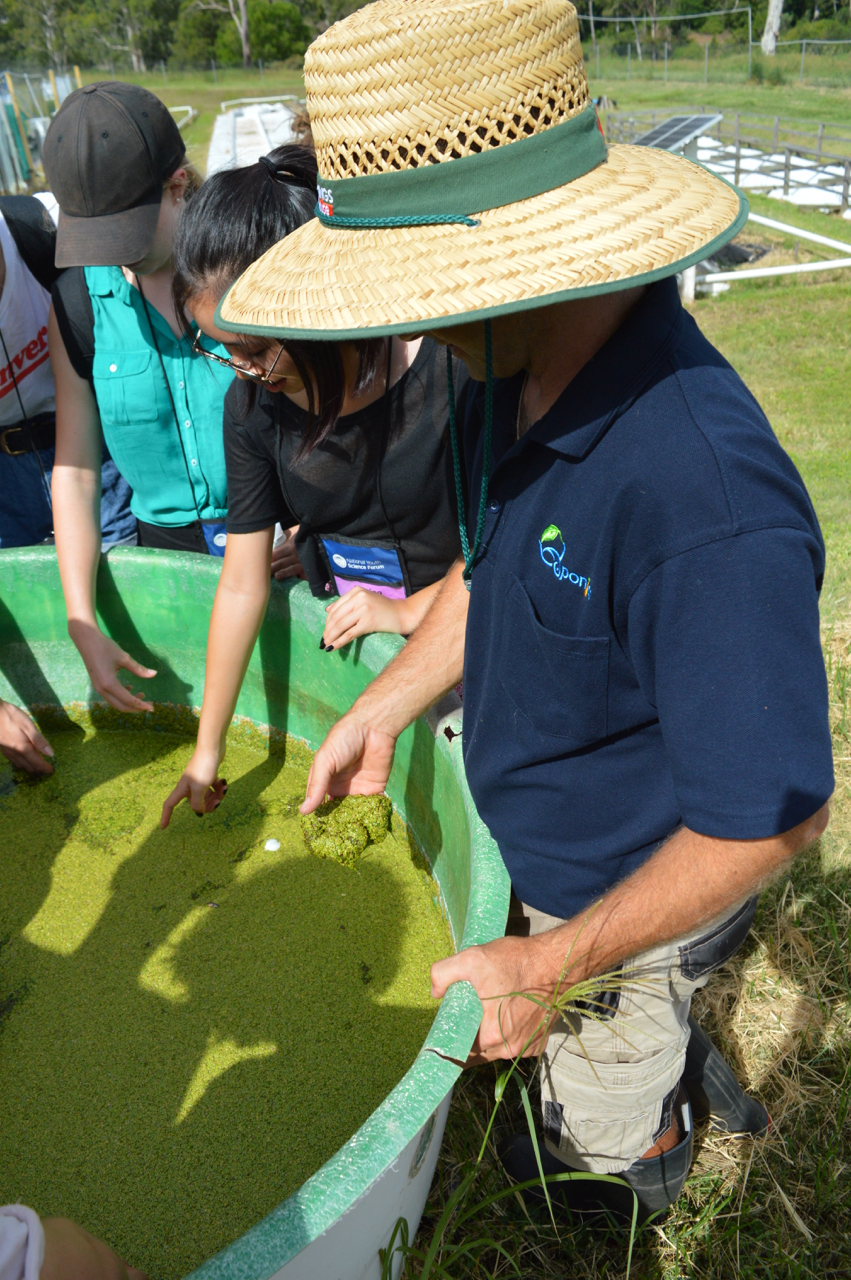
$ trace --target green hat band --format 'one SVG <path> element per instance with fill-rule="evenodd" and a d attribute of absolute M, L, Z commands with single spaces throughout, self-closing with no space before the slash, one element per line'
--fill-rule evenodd
<path fill-rule="evenodd" d="M 319 179 L 317 215 L 324 224 L 330 227 L 411 225 L 447 221 L 469 222 L 469 215 L 528 199 L 565 185 L 595 168 L 606 159 L 607 151 L 593 104 L 578 115 L 531 136 L 460 159 L 381 174 L 341 179 Z"/>

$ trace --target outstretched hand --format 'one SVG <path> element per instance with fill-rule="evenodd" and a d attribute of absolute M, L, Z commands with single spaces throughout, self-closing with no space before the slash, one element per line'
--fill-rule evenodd
<path fill-rule="evenodd" d="M 33 773 L 53 774 L 53 767 L 44 757 L 54 755 L 53 749 L 27 714 L 12 704 L 0 700 L 0 753 L 4 756 L 15 766 Z"/>
<path fill-rule="evenodd" d="M 434 998 L 442 998 L 453 983 L 466 980 L 474 987 L 483 1005 L 483 1018 L 466 1064 L 470 1066 L 496 1060 L 539 1054 L 545 1045 L 552 1019 L 546 1006 L 553 997 L 556 984 L 543 981 L 537 972 L 535 939 L 503 937 L 481 946 L 469 947 L 431 966 L 431 993 Z"/>
<path fill-rule="evenodd" d="M 226 780 L 217 776 L 222 757 L 217 753 L 204 753 L 196 750 L 181 778 L 164 803 L 160 823 L 161 829 L 167 828 L 174 810 L 183 800 L 188 800 L 193 811 L 199 816 L 213 812 L 220 805 L 226 794 L 228 785 Z"/>
<path fill-rule="evenodd" d="M 302 814 L 310 814 L 329 796 L 335 797 L 351 794 L 379 794 L 384 792 L 392 768 L 396 738 L 388 733 L 373 728 L 349 712 L 332 729 L 315 755 L 309 774 L 305 801 L 299 809 Z"/>
<path fill-rule="evenodd" d="M 69 632 L 85 664 L 94 688 L 108 704 L 119 711 L 153 712 L 153 704 L 138 697 L 118 679 L 117 672 L 123 669 L 140 678 L 149 679 L 157 674 L 155 670 L 142 666 L 95 626 L 82 624 L 69 624 Z"/>

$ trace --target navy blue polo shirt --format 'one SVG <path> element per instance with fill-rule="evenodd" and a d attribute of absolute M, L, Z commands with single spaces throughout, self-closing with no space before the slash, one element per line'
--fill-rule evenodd
<path fill-rule="evenodd" d="M 639 866 L 680 823 L 707 836 L 744 840 L 781 834 L 817 812 L 834 790 L 826 678 L 820 646 L 818 604 L 825 554 L 818 523 L 802 480 L 746 387 L 681 306 L 672 278 L 653 285 L 617 332 L 519 442 L 516 421 L 523 376 L 495 382 L 493 458 L 484 549 L 473 575 L 465 651 L 463 748 L 468 780 L 478 810 L 496 840 L 520 899 L 549 914 L 570 918 Z M 474 383 L 466 406 L 464 442 L 473 528 L 481 480 L 484 386 Z"/>

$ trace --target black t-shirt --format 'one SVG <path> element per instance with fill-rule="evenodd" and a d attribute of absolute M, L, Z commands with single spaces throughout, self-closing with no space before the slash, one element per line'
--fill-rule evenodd
<path fill-rule="evenodd" d="M 319 535 L 384 548 L 400 543 L 407 573 L 406 585 L 411 594 L 441 579 L 460 553 L 460 546 L 448 424 L 448 392 L 445 350 L 425 338 L 412 365 L 391 390 L 388 431 L 383 399 L 338 420 L 332 434 L 301 463 L 292 463 L 308 415 L 282 394 L 271 394 L 262 386 L 253 388 L 253 404 L 248 384 L 235 380 L 225 397 L 224 436 L 228 485 L 228 533 L 254 533 L 280 522 L 284 526 L 301 525 L 295 543 L 314 595 L 323 596 L 337 589 Z M 453 365 L 457 393 L 466 386 L 467 377 L 462 365 Z"/>

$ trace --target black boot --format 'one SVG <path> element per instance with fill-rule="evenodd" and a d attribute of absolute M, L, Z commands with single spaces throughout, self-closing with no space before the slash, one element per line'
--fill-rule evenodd
<path fill-rule="evenodd" d="M 651 1159 L 639 1160 L 616 1177 L 625 1185 L 585 1177 L 547 1185 L 553 1208 L 580 1214 L 609 1214 L 627 1223 L 631 1222 L 636 1197 L 638 1201 L 638 1225 L 664 1212 L 681 1194 L 693 1161 L 693 1127 L 688 1099 L 682 1090 L 677 1102 L 684 1138 L 671 1150 Z M 540 1178 L 531 1136 L 527 1134 L 513 1134 L 499 1145 L 498 1153 L 505 1170 L 514 1181 L 523 1182 Z M 578 1173 L 552 1154 L 540 1141 L 539 1147 L 544 1175 Z M 544 1201 L 543 1191 L 533 1187 L 523 1193 L 539 1201 Z"/>
<path fill-rule="evenodd" d="M 757 1100 L 745 1094 L 727 1063 L 694 1018 L 689 1016 L 689 1025 L 691 1033 L 686 1056 L 683 1080 L 690 1098 L 695 1120 L 701 1121 L 711 1117 L 713 1129 L 725 1132 L 760 1136 L 767 1132 L 771 1123 L 767 1111 Z"/>

